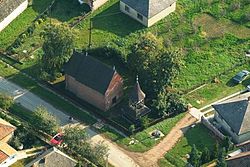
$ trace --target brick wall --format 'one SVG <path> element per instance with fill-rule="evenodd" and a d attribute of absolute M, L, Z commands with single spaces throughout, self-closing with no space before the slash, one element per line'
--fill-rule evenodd
<path fill-rule="evenodd" d="M 123 81 L 120 75 L 116 73 L 115 73 L 109 86 L 107 91 L 104 96 L 100 93 L 82 84 L 76 80 L 72 77 L 66 74 L 65 77 L 66 85 L 66 89 L 70 91 L 76 95 L 78 97 L 86 101 L 96 107 L 100 109 L 105 111 L 111 108 L 114 104 L 113 105 L 112 100 L 115 96 L 117 100 L 117 102 L 119 101 L 123 94 L 123 88 L 122 90 L 123 85 Z"/>

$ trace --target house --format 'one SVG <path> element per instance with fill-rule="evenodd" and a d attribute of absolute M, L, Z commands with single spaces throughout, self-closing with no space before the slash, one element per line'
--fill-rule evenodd
<path fill-rule="evenodd" d="M 218 104 L 212 105 L 215 110 L 215 119 L 221 127 L 224 130 L 230 135 L 234 142 L 239 143 L 245 142 L 246 141 L 250 139 L 250 97 L 246 97 L 246 94 L 242 94 L 237 97 L 228 100 Z"/>
<path fill-rule="evenodd" d="M 121 76 L 117 72 L 115 68 L 111 68 L 98 60 L 87 54 L 74 51 L 73 55 L 65 66 L 64 71 L 65 69 L 65 75 L 66 89 L 73 93 L 78 97 L 82 99 L 96 107 L 104 111 L 108 110 L 119 102 L 123 94 L 123 80 Z"/>
<path fill-rule="evenodd" d="M 246 152 L 243 152 L 235 156 L 231 157 L 227 159 L 226 158 L 227 167 L 249 167 L 250 165 L 250 151 Z"/>
<path fill-rule="evenodd" d="M 87 4 L 90 6 L 91 10 L 96 10 L 97 9 L 107 2 L 109 0 L 78 0 L 80 4 L 86 3 Z"/>
<path fill-rule="evenodd" d="M 142 91 L 138 80 L 138 76 L 137 75 L 136 82 L 133 89 L 131 91 L 129 97 L 129 101 L 128 108 L 127 106 L 123 112 L 124 116 L 129 120 L 133 122 L 137 122 L 139 119 L 147 114 L 151 111 L 144 103 L 144 100 L 146 96 L 144 92 Z"/>
<path fill-rule="evenodd" d="M 27 8 L 28 4 L 28 0 L 0 0 L 0 32 L 7 26 L 19 15 Z"/>
<path fill-rule="evenodd" d="M 26 165 L 24 166 L 27 167 L 74 167 L 77 165 L 77 161 L 73 159 L 56 148 L 54 147 L 51 148 L 47 150 L 35 159 Z"/>
<path fill-rule="evenodd" d="M 175 11 L 176 7 L 176 0 L 120 0 L 120 10 L 124 13 L 128 15 L 134 19 L 138 21 L 144 25 L 148 27 L 152 26 L 154 24 L 162 19 L 171 13 Z"/>
<path fill-rule="evenodd" d="M 14 134 L 14 132 L 16 129 L 16 127 L 15 127 L 9 123 L 4 120 L 0 118 L 0 142 L 4 142 L 6 143 L 11 139 Z"/>
<path fill-rule="evenodd" d="M 3 167 L 7 167 L 13 164 L 17 161 L 17 151 L 6 143 L 4 142 L 0 142 L 0 166 Z"/>

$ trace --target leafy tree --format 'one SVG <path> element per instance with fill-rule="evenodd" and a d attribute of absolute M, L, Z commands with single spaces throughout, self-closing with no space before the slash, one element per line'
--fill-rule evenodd
<path fill-rule="evenodd" d="M 187 110 L 187 106 L 185 102 L 181 97 L 181 96 L 175 93 L 170 93 L 168 96 L 168 112 L 173 112 L 174 114 L 178 114 L 186 111 Z"/>
<path fill-rule="evenodd" d="M 200 161 L 199 163 L 200 159 L 199 151 L 197 150 L 195 145 L 193 145 L 190 155 L 190 159 L 189 157 L 188 161 L 191 165 L 195 167 L 199 167 Z"/>
<path fill-rule="evenodd" d="M 153 105 L 156 109 L 159 112 L 157 113 L 163 117 L 165 117 L 169 114 L 168 111 L 168 96 L 166 91 L 164 90 L 162 90 L 158 95 L 156 100 L 153 100 Z"/>
<path fill-rule="evenodd" d="M 231 151 L 232 145 L 232 143 L 230 137 L 226 136 L 223 140 L 222 145 L 225 149 L 225 150 L 227 153 L 230 149 Z"/>
<path fill-rule="evenodd" d="M 223 147 L 220 151 L 218 159 L 216 165 L 216 167 L 227 167 L 227 164 L 225 160 L 225 150 Z"/>
<path fill-rule="evenodd" d="M 12 105 L 13 105 L 14 101 L 12 96 L 8 96 L 8 95 L 4 93 L 0 93 L 0 108 L 4 109 L 5 110 L 9 109 Z"/>
<path fill-rule="evenodd" d="M 219 144 L 216 140 L 216 145 L 215 143 L 211 156 L 212 154 L 213 159 L 216 159 L 218 157 L 219 153 Z"/>
<path fill-rule="evenodd" d="M 201 160 L 203 164 L 204 164 L 210 161 L 210 153 L 207 147 L 206 146 L 202 152 L 201 159 Z"/>
<path fill-rule="evenodd" d="M 141 125 L 145 130 L 147 127 L 149 127 L 150 123 L 150 119 L 146 116 L 144 116 L 140 119 Z"/>
<path fill-rule="evenodd" d="M 133 136 L 135 129 L 135 125 L 133 123 L 129 128 L 129 130 Z"/>
<path fill-rule="evenodd" d="M 105 160 L 104 157 L 107 155 L 108 149 L 103 143 L 98 143 L 92 146 L 89 140 L 89 138 L 85 131 L 85 130 L 78 126 L 74 127 L 71 127 L 65 128 L 64 135 L 64 142 L 66 145 L 66 147 L 64 147 L 65 150 L 72 154 L 73 154 L 77 155 L 80 160 L 84 157 L 92 161 L 93 162 L 100 164 L 104 164 Z"/>
<path fill-rule="evenodd" d="M 42 107 L 39 107 L 35 110 L 33 118 L 31 121 L 33 126 L 36 128 L 49 134 L 53 134 L 57 131 L 59 127 L 59 123 L 57 119 L 53 115 L 48 112 L 46 108 Z"/>
<path fill-rule="evenodd" d="M 48 73 L 52 80 L 55 79 L 57 74 L 60 73 L 63 64 L 68 61 L 72 53 L 73 47 L 74 36 L 71 30 L 68 26 L 64 25 L 48 25 L 45 29 L 45 31 L 41 34 L 44 40 L 44 42 L 42 48 L 44 53 L 40 62 L 42 69 L 43 72 Z"/>

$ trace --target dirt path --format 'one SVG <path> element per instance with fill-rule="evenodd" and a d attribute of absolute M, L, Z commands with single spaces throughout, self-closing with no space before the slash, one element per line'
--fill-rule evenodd
<path fill-rule="evenodd" d="M 166 152 L 173 148 L 175 145 L 183 135 L 185 132 L 189 127 L 189 126 L 197 121 L 197 119 L 196 119 L 188 113 L 176 124 L 176 125 L 164 139 L 157 145 L 150 150 L 146 152 L 142 153 L 138 153 L 130 152 L 123 150 L 128 153 L 127 154 L 135 160 L 140 166 L 145 167 L 155 167 L 159 166 L 157 164 L 158 160 L 164 156 Z"/>

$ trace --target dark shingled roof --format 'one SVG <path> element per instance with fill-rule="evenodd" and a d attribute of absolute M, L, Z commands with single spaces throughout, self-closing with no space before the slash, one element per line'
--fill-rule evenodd
<path fill-rule="evenodd" d="M 104 95 L 107 90 L 110 83 L 113 77 L 116 72 L 115 70 L 104 64 L 91 56 L 86 56 L 85 53 L 81 53 L 74 51 L 74 52 L 68 63 L 67 62 L 64 69 L 65 73 L 73 77 L 79 82 L 91 88 Z"/>
<path fill-rule="evenodd" d="M 239 135 L 249 132 L 250 132 L 250 103 L 247 99 L 243 99 L 243 100 L 234 101 L 221 103 L 221 104 L 212 105 L 213 107 L 217 112 L 227 123 L 233 130 L 233 131 Z"/>
<path fill-rule="evenodd" d="M 145 99 L 145 93 L 141 90 L 140 85 L 138 81 L 138 76 L 136 79 L 136 83 L 133 89 L 130 94 L 129 99 L 130 99 L 132 103 L 137 103 Z"/>
<path fill-rule="evenodd" d="M 9 15 L 20 5 L 27 0 L 0 0 L 0 22 L 1 22 Z"/>
<path fill-rule="evenodd" d="M 154 16 L 162 11 L 167 8 L 175 2 L 177 1 L 175 0 L 121 0 L 121 1 L 129 6 L 141 14 L 148 18 L 150 18 Z"/>

